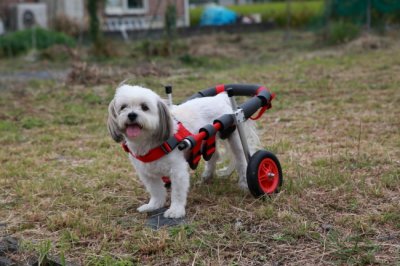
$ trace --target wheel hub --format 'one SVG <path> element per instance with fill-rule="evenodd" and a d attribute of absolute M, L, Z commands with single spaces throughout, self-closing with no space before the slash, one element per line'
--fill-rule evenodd
<path fill-rule="evenodd" d="M 266 194 L 270 194 L 274 193 L 278 186 L 279 180 L 279 175 L 278 168 L 274 161 L 273 160 L 269 158 L 264 158 L 266 159 L 262 160 L 259 166 L 258 172 L 259 182 L 261 188 Z"/>

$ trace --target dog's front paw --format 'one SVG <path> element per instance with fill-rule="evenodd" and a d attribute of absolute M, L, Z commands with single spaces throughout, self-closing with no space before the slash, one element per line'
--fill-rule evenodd
<path fill-rule="evenodd" d="M 174 206 L 176 207 L 171 207 L 164 213 L 164 217 L 169 218 L 180 218 L 185 216 L 185 208 L 183 207 L 178 207 Z"/>
<path fill-rule="evenodd" d="M 156 204 L 148 203 L 143 205 L 136 209 L 140 212 L 150 212 L 160 208 L 163 207 L 163 204 Z"/>

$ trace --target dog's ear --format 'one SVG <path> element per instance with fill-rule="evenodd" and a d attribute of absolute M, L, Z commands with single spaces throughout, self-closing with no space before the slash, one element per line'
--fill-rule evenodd
<path fill-rule="evenodd" d="M 107 122 L 108 130 L 111 136 L 116 142 L 120 142 L 123 140 L 123 136 L 121 132 L 118 127 L 117 120 L 117 114 L 115 110 L 115 99 L 113 99 L 110 103 L 108 109 L 108 113 L 109 113 Z"/>
<path fill-rule="evenodd" d="M 171 115 L 167 106 L 162 100 L 158 101 L 159 122 L 159 127 L 157 131 L 155 132 L 156 136 L 155 136 L 158 140 L 162 141 L 166 141 L 173 133 L 173 123 Z"/>

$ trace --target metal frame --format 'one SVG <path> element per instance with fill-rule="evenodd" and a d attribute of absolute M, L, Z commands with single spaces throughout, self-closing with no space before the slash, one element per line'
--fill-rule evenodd
<path fill-rule="evenodd" d="M 246 160 L 248 164 L 250 159 L 250 155 L 249 148 L 246 137 L 245 131 L 242 124 L 246 121 L 244 113 L 242 109 L 238 107 L 236 100 L 234 96 L 228 94 L 234 116 L 235 126 L 236 124 L 237 128 L 241 142 Z"/>

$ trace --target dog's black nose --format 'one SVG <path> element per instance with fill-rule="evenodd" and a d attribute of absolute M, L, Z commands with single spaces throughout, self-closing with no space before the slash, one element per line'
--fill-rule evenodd
<path fill-rule="evenodd" d="M 137 117 L 137 114 L 134 112 L 132 112 L 128 114 L 128 117 L 130 121 L 135 121 Z"/>

